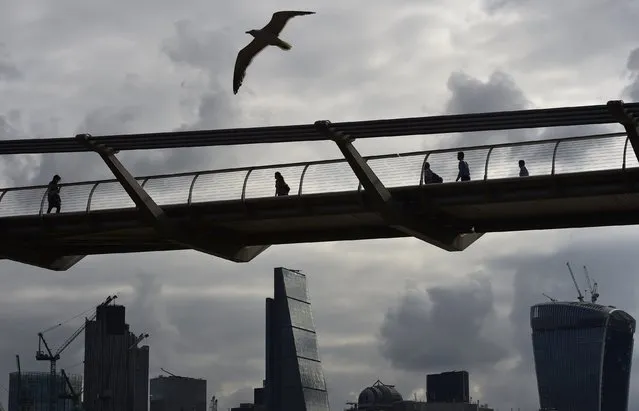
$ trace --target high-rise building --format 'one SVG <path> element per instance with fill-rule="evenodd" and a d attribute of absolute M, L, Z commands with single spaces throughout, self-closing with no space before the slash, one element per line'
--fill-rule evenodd
<path fill-rule="evenodd" d="M 150 380 L 151 404 L 150 411 L 170 411 L 174 410 L 203 411 L 207 411 L 207 387 L 206 380 L 176 376 L 161 376 Z"/>
<path fill-rule="evenodd" d="M 318 349 L 318 344 L 306 282 L 306 275 L 283 268 L 274 268 L 274 298 L 266 300 L 266 375 L 264 394 L 267 411 L 329 411 L 329 406 L 326 385 Z"/>
<path fill-rule="evenodd" d="M 148 377 L 149 359 L 149 346 L 137 347 L 140 339 L 129 330 L 129 326 L 125 321 L 125 307 L 118 305 L 105 305 L 97 307 L 97 313 L 95 321 L 87 321 L 85 332 L 84 391 L 84 406 L 86 411 L 147 411 L 149 399 Z"/>
<path fill-rule="evenodd" d="M 469 373 L 466 371 L 450 371 L 437 374 L 431 374 L 427 375 L 427 402 L 453 403 L 470 403 L 469 386 Z"/>
<path fill-rule="evenodd" d="M 9 376 L 9 396 L 8 411 L 48 411 L 50 408 L 50 380 L 51 374 L 48 372 L 12 372 Z M 70 411 L 74 410 L 74 404 L 72 400 L 67 398 L 59 398 L 56 403 L 56 411 Z M 75 393 L 78 394 L 82 391 L 82 376 L 70 374 L 68 377 Z M 67 393 L 69 390 L 65 381 L 62 375 L 56 375 L 56 379 L 57 393 L 62 394 Z"/>
<path fill-rule="evenodd" d="M 582 411 L 626 411 L 628 406 L 628 398 L 633 345 L 633 336 L 636 324 L 635 319 L 627 313 L 614 307 L 584 302 L 558 302 L 554 301 L 535 305 L 531 309 L 532 342 L 541 410 Z"/>

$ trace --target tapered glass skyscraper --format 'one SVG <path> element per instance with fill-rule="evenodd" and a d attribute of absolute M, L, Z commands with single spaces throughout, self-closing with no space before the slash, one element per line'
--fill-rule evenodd
<path fill-rule="evenodd" d="M 628 397 L 633 346 L 633 337 L 636 323 L 634 318 L 624 311 L 608 306 L 582 302 L 550 302 L 531 306 L 532 341 L 541 410 L 580 411 L 626 411 L 628 406 Z"/>

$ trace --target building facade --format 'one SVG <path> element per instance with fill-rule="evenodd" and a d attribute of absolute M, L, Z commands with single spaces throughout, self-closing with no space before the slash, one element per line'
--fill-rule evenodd
<path fill-rule="evenodd" d="M 444 401 L 438 402 L 430 401 L 426 402 L 405 400 L 393 385 L 385 384 L 378 380 L 377 382 L 361 391 L 355 404 L 350 403 L 351 407 L 346 411 L 495 411 L 486 404 L 463 402 L 448 402 Z M 452 386 L 458 386 L 461 379 L 467 378 L 467 372 L 465 377 L 458 372 L 449 372 L 444 374 L 444 382 L 452 381 Z M 445 395 L 450 395 L 451 390 L 447 389 L 442 391 Z M 452 398 L 456 399 L 458 394 L 453 392 Z M 433 374 L 439 376 L 443 374 Z"/>
<path fill-rule="evenodd" d="M 114 305 L 98 306 L 95 321 L 87 321 L 85 332 L 84 389 L 83 397 L 85 411 L 147 411 L 149 400 L 148 378 L 149 358 L 149 346 L 138 347 L 136 335 L 129 331 L 129 326 L 125 321 L 125 310 L 123 306 Z"/>
<path fill-rule="evenodd" d="M 426 393 L 428 402 L 459 403 L 470 403 L 469 378 L 469 373 L 466 371 L 450 371 L 437 374 L 431 374 L 427 375 Z"/>
<path fill-rule="evenodd" d="M 317 338 L 306 281 L 306 276 L 297 272 L 283 268 L 274 268 L 274 298 L 266 300 L 266 377 L 264 389 L 264 397 L 267 411 L 329 411 L 329 406 L 325 380 L 319 354 Z"/>
<path fill-rule="evenodd" d="M 171 411 L 175 410 L 196 411 L 207 411 L 207 387 L 206 380 L 176 376 L 161 376 L 150 380 L 151 404 L 150 411 Z"/>
<path fill-rule="evenodd" d="M 582 411 L 626 411 L 628 406 L 628 398 L 635 326 L 635 319 L 627 313 L 613 307 L 583 302 L 548 302 L 531 307 L 531 319 L 533 350 L 541 410 Z"/>
<path fill-rule="evenodd" d="M 50 378 L 51 374 L 48 372 L 12 372 L 9 376 L 9 386 L 8 411 L 49 411 L 50 407 Z M 56 411 L 70 411 L 74 410 L 74 405 L 71 399 L 59 398 L 56 403 Z M 75 393 L 80 393 L 82 390 L 82 376 L 70 374 L 68 376 Z M 67 385 L 62 375 L 56 375 L 57 392 L 60 394 L 68 393 Z"/>

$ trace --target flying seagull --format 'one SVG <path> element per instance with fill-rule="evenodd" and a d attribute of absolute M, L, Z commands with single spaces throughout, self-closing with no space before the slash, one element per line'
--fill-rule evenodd
<path fill-rule="evenodd" d="M 292 46 L 278 37 L 288 20 L 296 16 L 315 14 L 315 12 L 305 11 L 278 11 L 273 14 L 269 23 L 260 30 L 250 30 L 245 32 L 255 37 L 246 47 L 239 51 L 235 65 L 233 83 L 233 88 L 234 94 L 237 94 L 245 76 L 247 68 L 256 55 L 269 45 L 276 46 L 283 50 L 290 50 Z"/>

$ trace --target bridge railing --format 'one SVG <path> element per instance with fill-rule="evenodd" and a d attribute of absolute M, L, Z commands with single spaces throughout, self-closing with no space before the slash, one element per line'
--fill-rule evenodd
<path fill-rule="evenodd" d="M 387 187 L 423 185 L 423 170 L 425 162 L 448 183 L 455 181 L 458 169 L 456 152 L 463 151 L 470 168 L 472 180 L 490 180 L 515 177 L 519 175 L 518 160 L 524 160 L 531 176 L 549 175 L 613 169 L 622 169 L 639 166 L 625 133 L 611 133 L 588 136 L 482 146 L 455 148 L 371 156 L 366 158 L 369 165 Z M 279 170 L 291 189 L 290 195 L 353 191 L 363 189 L 345 159 L 333 159 L 310 162 L 282 164 L 142 177 L 136 178 L 158 205 L 187 204 L 216 201 L 253 199 L 274 196 L 274 173 Z M 62 213 L 131 208 L 134 204 L 116 179 L 61 184 Z M 0 218 L 24 215 L 41 215 L 47 211 L 46 185 L 0 189 Z"/>

